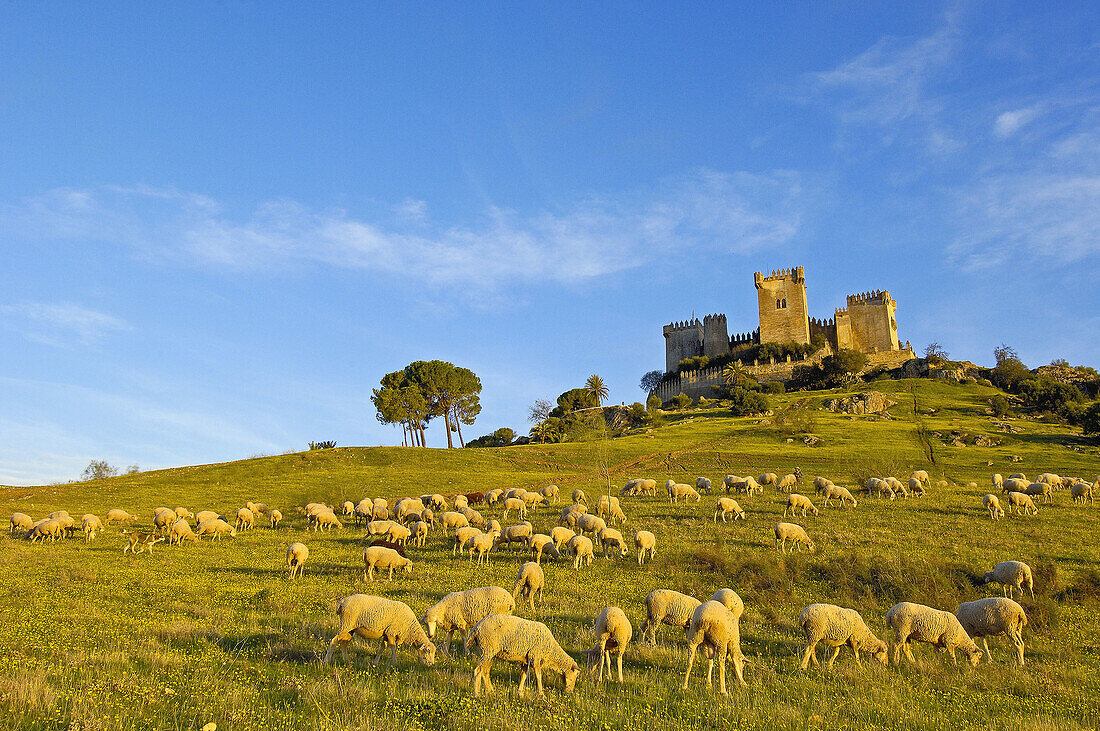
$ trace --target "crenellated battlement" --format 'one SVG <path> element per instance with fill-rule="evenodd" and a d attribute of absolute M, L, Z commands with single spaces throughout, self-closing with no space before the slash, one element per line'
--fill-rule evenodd
<path fill-rule="evenodd" d="M 849 306 L 856 305 L 872 304 L 879 305 L 892 301 L 888 290 L 876 290 L 852 295 L 848 295 L 846 299 Z"/>
<path fill-rule="evenodd" d="M 703 325 L 697 317 L 693 320 L 686 320 L 673 322 L 663 327 L 663 333 L 667 336 L 671 334 L 699 328 Z"/>
<path fill-rule="evenodd" d="M 773 270 L 770 275 L 766 275 L 760 272 L 754 272 L 754 281 L 758 289 L 765 282 L 779 281 L 784 280 L 790 280 L 800 284 L 805 282 L 804 267 L 799 266 L 792 268 Z"/>
<path fill-rule="evenodd" d="M 738 346 L 755 344 L 759 342 L 759 329 L 750 332 L 734 334 L 729 338 L 731 348 Z"/>
<path fill-rule="evenodd" d="M 720 324 L 726 322 L 726 314 L 716 313 L 714 314 L 705 315 L 702 322 L 706 326 L 712 324 Z"/>
<path fill-rule="evenodd" d="M 816 318 L 810 318 L 810 322 L 811 328 L 815 327 L 822 328 L 827 328 L 831 327 L 835 328 L 836 322 L 835 316 L 831 318 L 824 318 L 820 319 Z"/>

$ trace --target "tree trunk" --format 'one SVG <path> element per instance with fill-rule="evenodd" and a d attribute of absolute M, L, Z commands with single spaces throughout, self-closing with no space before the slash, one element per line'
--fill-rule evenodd
<path fill-rule="evenodd" d="M 461 420 L 456 412 L 454 415 L 455 423 L 460 443 L 460 446 L 464 448 L 464 440 L 462 436 L 461 429 Z"/>
<path fill-rule="evenodd" d="M 451 434 L 450 411 L 452 410 L 448 406 L 443 413 L 447 435 L 447 445 L 448 449 L 453 449 L 453 442 Z"/>
<path fill-rule="evenodd" d="M 419 433 L 420 447 L 426 447 L 425 436 L 425 432 L 423 422 L 419 426 Z"/>
<path fill-rule="evenodd" d="M 402 419 L 401 424 L 403 440 L 403 447 L 408 447 L 407 432 L 407 427 L 406 423 Z"/>

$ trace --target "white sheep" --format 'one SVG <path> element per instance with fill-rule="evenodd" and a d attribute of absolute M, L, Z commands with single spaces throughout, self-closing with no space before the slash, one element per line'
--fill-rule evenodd
<path fill-rule="evenodd" d="M 448 535 L 448 529 L 455 529 L 467 527 L 470 523 L 466 516 L 459 512 L 450 511 L 443 513 L 437 517 L 437 522 L 442 530 L 444 536 Z"/>
<path fill-rule="evenodd" d="M 634 544 L 638 553 L 638 564 L 642 565 L 647 555 L 651 562 L 655 556 L 656 544 L 656 539 L 654 534 L 649 531 L 636 531 L 634 538 Z"/>
<path fill-rule="evenodd" d="M 928 472 L 924 470 L 916 470 L 911 473 L 910 479 L 917 479 L 926 484 L 924 485 L 930 486 L 930 478 Z"/>
<path fill-rule="evenodd" d="M 857 502 L 853 495 L 846 488 L 832 484 L 830 484 L 823 489 L 821 494 L 824 495 L 823 506 L 828 506 L 830 500 L 839 500 L 842 506 L 849 502 L 852 508 L 857 507 Z"/>
<path fill-rule="evenodd" d="M 534 532 L 533 525 L 528 521 L 523 522 L 512 526 L 505 527 L 500 534 L 500 543 L 508 545 L 510 552 L 512 549 L 512 544 L 517 543 L 525 546 Z"/>
<path fill-rule="evenodd" d="M 657 483 L 656 479 L 640 478 L 634 487 L 633 494 L 656 496 L 657 492 Z"/>
<path fill-rule="evenodd" d="M 1053 473 L 1042 473 L 1034 480 L 1037 482 L 1049 484 L 1055 489 L 1057 489 L 1065 486 L 1065 482 L 1063 478 Z"/>
<path fill-rule="evenodd" d="M 725 671 L 727 659 L 732 661 L 735 675 L 740 686 L 746 686 L 743 676 L 743 669 L 745 658 L 741 651 L 738 622 L 723 604 L 710 600 L 701 604 L 694 612 L 687 633 L 689 652 L 689 659 L 682 688 L 686 690 L 697 650 L 701 644 L 710 659 L 707 677 L 707 688 L 711 687 L 711 682 L 715 661 L 719 666 L 719 690 L 722 695 L 728 695 L 725 680 Z"/>
<path fill-rule="evenodd" d="M 716 508 L 713 519 L 716 523 L 720 515 L 723 522 L 727 522 L 729 514 L 733 514 L 733 520 L 741 519 L 743 520 L 747 517 L 736 500 L 729 497 L 719 497 L 716 502 Z"/>
<path fill-rule="evenodd" d="M 341 506 L 341 514 L 345 516 L 350 516 L 354 515 L 355 508 L 355 504 L 350 501 L 344 501 Z"/>
<path fill-rule="evenodd" d="M 558 486 L 552 484 L 539 489 L 539 493 L 547 502 L 557 503 L 559 499 L 559 490 Z"/>
<path fill-rule="evenodd" d="M 695 483 L 696 490 L 700 493 L 710 494 L 712 491 L 712 483 L 710 479 L 705 477 L 697 477 Z"/>
<path fill-rule="evenodd" d="M 804 634 L 806 645 L 801 664 L 804 671 L 812 658 L 815 665 L 820 666 L 816 654 L 816 645 L 820 642 L 835 649 L 832 655 L 827 661 L 828 667 L 832 667 L 843 645 L 851 647 L 858 665 L 860 651 L 869 652 L 884 665 L 888 660 L 888 645 L 873 633 L 856 610 L 840 607 L 835 605 L 818 603 L 807 606 L 800 615 L 798 622 Z"/>
<path fill-rule="evenodd" d="M 410 529 L 394 522 L 390 527 L 385 534 L 386 540 L 396 544 L 407 545 L 409 539 L 412 533 Z"/>
<path fill-rule="evenodd" d="M 757 481 L 761 486 L 776 485 L 779 480 L 778 474 L 769 472 L 761 475 L 757 478 Z"/>
<path fill-rule="evenodd" d="M 456 528 L 453 539 L 452 557 L 459 552 L 465 552 L 470 541 L 475 536 L 483 533 L 479 528 L 468 526 Z"/>
<path fill-rule="evenodd" d="M 1004 480 L 1003 475 L 996 473 L 991 476 L 991 482 L 996 489 L 999 490 L 1002 488 Z"/>
<path fill-rule="evenodd" d="M 331 641 L 323 663 L 330 663 L 335 648 L 339 644 L 345 664 L 347 662 L 346 647 L 354 635 L 367 639 L 383 639 L 373 664 L 378 664 L 387 646 L 391 647 L 391 663 L 395 663 L 397 645 L 411 644 L 417 647 L 419 659 L 422 664 L 429 666 L 434 665 L 436 648 L 419 624 L 413 611 L 404 603 L 375 596 L 357 594 L 342 598 L 337 604 L 336 612 L 340 619 L 340 629 Z"/>
<path fill-rule="evenodd" d="M 1013 478 L 1009 478 L 1003 481 L 1001 491 L 1002 493 L 1019 492 L 1025 492 L 1031 483 L 1025 479 Z"/>
<path fill-rule="evenodd" d="M 597 516 L 589 514 L 584 514 L 577 516 L 576 525 L 581 531 L 581 533 L 592 533 L 594 537 L 598 536 L 601 531 L 607 527 L 606 522 L 601 518 Z"/>
<path fill-rule="evenodd" d="M 342 528 L 343 526 L 332 510 L 316 512 L 312 517 L 314 526 L 314 530 L 323 531 L 327 528 L 330 532 L 334 528 Z"/>
<path fill-rule="evenodd" d="M 235 528 L 225 521 L 220 518 L 214 518 L 201 523 L 196 527 L 195 532 L 198 536 L 211 535 L 213 540 L 220 540 L 223 536 L 228 535 L 231 537 L 236 537 L 236 532 Z"/>
<path fill-rule="evenodd" d="M 616 549 L 620 557 L 624 557 L 628 555 L 628 549 L 623 536 L 620 531 L 612 528 L 604 528 L 598 535 L 599 541 L 603 548 L 605 559 L 610 558 L 611 549 Z"/>
<path fill-rule="evenodd" d="M 112 509 L 107 512 L 104 522 L 106 526 L 112 523 L 123 523 L 136 521 L 138 517 L 123 510 L 119 509 Z"/>
<path fill-rule="evenodd" d="M 990 516 L 991 520 L 995 520 L 1004 516 L 1004 511 L 1000 504 L 999 498 L 994 494 L 988 493 L 983 496 L 982 501 Z"/>
<path fill-rule="evenodd" d="M 666 489 L 671 503 L 678 503 L 681 499 L 686 500 L 693 497 L 697 503 L 700 499 L 700 495 L 692 486 L 682 483 L 676 483 L 672 480 L 668 480 L 666 484 Z"/>
<path fill-rule="evenodd" d="M 804 529 L 800 526 L 796 524 L 782 522 L 774 525 L 775 544 L 786 554 L 786 541 L 791 541 L 798 546 L 798 550 L 801 552 L 805 544 L 811 551 L 815 551 L 815 546 Z"/>
<path fill-rule="evenodd" d="M 392 526 L 397 525 L 393 520 L 385 520 L 369 521 L 366 526 L 367 534 L 371 536 L 382 536 L 386 535 Z"/>
<path fill-rule="evenodd" d="M 522 599 L 528 602 L 532 612 L 535 612 L 536 595 L 540 603 L 543 599 L 543 591 L 545 583 L 545 575 L 540 565 L 535 562 L 525 562 L 520 568 L 513 589 L 512 596 L 514 601 L 522 591 Z"/>
<path fill-rule="evenodd" d="M 560 558 L 560 553 L 551 536 L 544 534 L 534 534 L 529 537 L 527 541 L 529 549 L 535 554 L 536 563 L 541 563 L 541 558 L 544 552 L 555 559 Z"/>
<path fill-rule="evenodd" d="M 583 561 L 587 566 L 591 566 L 592 561 L 594 554 L 594 545 L 591 539 L 583 535 L 575 535 L 566 545 L 567 550 L 574 556 L 574 569 L 578 569 Z"/>
<path fill-rule="evenodd" d="M 992 662 L 992 657 L 988 644 L 988 636 L 1006 635 L 1015 647 L 1017 661 L 1020 666 L 1024 665 L 1024 643 L 1021 631 L 1027 623 L 1027 617 L 1021 605 L 1011 599 L 1003 597 L 991 597 L 963 603 L 957 607 L 955 615 L 964 629 L 972 638 L 981 637 L 986 657 Z"/>
<path fill-rule="evenodd" d="M 1020 472 L 1021 473 L 1016 473 L 1010 476 L 1010 479 L 1018 479 L 1022 480 L 1027 481 L 1027 477 L 1024 473 Z"/>
<path fill-rule="evenodd" d="M 12 534 L 17 530 L 28 531 L 32 530 L 34 525 L 34 521 L 30 516 L 16 511 L 10 518 L 9 533 Z"/>
<path fill-rule="evenodd" d="M 700 605 L 700 601 L 694 598 L 669 589 L 657 589 L 649 593 L 644 600 L 646 608 L 646 620 L 643 626 L 642 635 L 643 643 L 649 636 L 651 644 L 656 644 L 656 631 L 659 625 L 663 624 L 687 629 L 690 625 L 693 614 Z"/>
<path fill-rule="evenodd" d="M 465 507 L 458 510 L 461 515 L 467 519 L 469 525 L 485 528 L 489 524 L 477 510 L 467 507 Z"/>
<path fill-rule="evenodd" d="M 396 550 L 382 546 L 371 546 L 366 548 L 363 555 L 365 567 L 364 580 L 373 581 L 373 572 L 375 568 L 388 569 L 388 581 L 392 581 L 393 572 L 394 568 L 403 569 L 407 574 L 412 572 L 412 561 L 406 557 L 402 557 Z"/>
<path fill-rule="evenodd" d="M 288 569 L 289 578 L 293 579 L 301 574 L 304 569 L 304 565 L 309 555 L 309 551 L 307 546 L 300 542 L 294 542 L 288 546 L 286 553 L 286 561 Z"/>
<path fill-rule="evenodd" d="M 554 546 L 560 551 L 563 545 L 569 541 L 575 534 L 572 528 L 561 526 L 554 526 L 551 530 L 549 534 L 554 543 Z"/>
<path fill-rule="evenodd" d="M 572 491 L 571 495 L 571 499 L 572 503 L 576 504 L 578 503 L 582 504 L 587 505 L 587 499 L 583 490 L 577 488 Z"/>
<path fill-rule="evenodd" d="M 1014 595 L 1014 591 L 1022 591 L 1023 587 L 1027 587 L 1032 598 L 1034 598 L 1033 581 L 1033 573 L 1031 568 L 1028 564 L 1018 561 L 1004 561 L 995 565 L 992 571 L 984 573 L 983 584 L 998 583 L 1002 585 L 1003 594 L 1011 599 Z"/>
<path fill-rule="evenodd" d="M 1024 492 L 1028 495 L 1033 497 L 1040 496 L 1043 498 L 1043 502 L 1050 503 L 1052 500 L 1053 487 L 1050 483 L 1034 482 L 1028 485 Z"/>
<path fill-rule="evenodd" d="M 627 522 L 626 517 L 621 508 L 620 500 L 614 496 L 604 495 L 600 497 L 597 507 L 597 516 L 601 517 L 605 517 L 613 523 L 618 522 L 624 524 Z"/>
<path fill-rule="evenodd" d="M 509 497 L 504 500 L 504 510 L 503 519 L 507 520 L 510 512 L 516 511 L 521 519 L 525 518 L 527 511 L 527 504 L 521 498 Z"/>
<path fill-rule="evenodd" d="M 617 655 L 618 682 L 623 684 L 622 659 L 632 637 L 633 629 L 625 613 L 617 607 L 609 606 L 604 608 L 594 621 L 594 628 L 596 636 L 596 644 L 588 653 L 590 668 L 594 660 L 599 663 L 598 682 L 602 682 L 605 664 L 607 669 L 608 679 L 612 681 L 612 655 Z"/>
<path fill-rule="evenodd" d="M 414 523 L 410 526 L 411 539 L 416 547 L 423 547 L 430 530 L 428 523 L 422 520 Z"/>
<path fill-rule="evenodd" d="M 221 515 L 215 511 L 206 510 L 204 511 L 199 511 L 195 516 L 195 522 L 196 526 L 209 520 L 216 519 L 220 519 L 226 522 L 229 522 L 225 516 Z"/>
<path fill-rule="evenodd" d="M 173 523 L 170 529 L 169 536 L 169 541 L 170 545 L 182 545 L 183 540 L 188 540 L 194 542 L 198 542 L 198 537 L 192 530 L 187 520 L 181 518 Z"/>
<path fill-rule="evenodd" d="M 269 514 L 270 524 L 272 529 L 277 529 L 280 521 L 282 520 L 283 516 L 280 510 L 276 509 L 272 509 Z"/>
<path fill-rule="evenodd" d="M 1009 507 L 1008 512 L 1012 513 L 1014 508 L 1017 514 L 1024 515 L 1037 515 L 1038 510 L 1030 496 L 1020 492 L 1014 491 L 1008 493 L 1008 497 Z"/>
<path fill-rule="evenodd" d="M 498 488 L 485 492 L 484 502 L 486 505 L 493 506 L 500 500 L 505 490 Z"/>
<path fill-rule="evenodd" d="M 429 638 L 434 638 L 437 631 L 447 632 L 448 636 L 444 644 L 444 652 L 448 654 L 456 632 L 460 632 L 464 643 L 470 630 L 483 618 L 492 614 L 512 614 L 516 606 L 513 596 L 499 586 L 487 586 L 449 594 L 427 610 L 420 622 L 426 626 Z"/>
<path fill-rule="evenodd" d="M 907 487 L 908 491 L 915 496 L 919 497 L 924 495 L 926 491 L 923 482 L 915 478 L 910 478 Z"/>
<path fill-rule="evenodd" d="M 488 533 L 480 533 L 472 537 L 469 542 L 469 556 L 472 561 L 476 552 L 477 558 L 477 564 L 489 563 L 489 554 L 500 536 L 496 533 L 492 531 Z"/>
<path fill-rule="evenodd" d="M 85 541 L 88 542 L 94 539 L 97 532 L 104 530 L 104 526 L 98 517 L 94 514 L 89 513 L 82 516 L 81 521 L 81 529 L 85 535 Z M 188 526 L 188 532 L 190 532 L 190 526 Z"/>
<path fill-rule="evenodd" d="M 489 676 L 493 660 L 497 658 L 522 664 L 519 686 L 519 695 L 524 696 L 529 671 L 534 673 L 539 695 L 543 694 L 542 674 L 544 670 L 549 670 L 562 676 L 566 692 L 571 693 L 580 672 L 579 666 L 561 647 L 545 624 L 509 615 L 496 614 L 486 617 L 475 626 L 466 642 L 467 652 L 477 648 L 480 657 L 473 674 L 473 689 L 475 697 L 480 694 L 482 684 L 489 693 L 494 690 Z"/>
<path fill-rule="evenodd" d="M 954 614 L 927 606 L 908 602 L 903 602 L 893 606 L 886 615 L 886 626 L 894 631 L 893 646 L 893 663 L 899 664 L 902 649 L 911 664 L 916 664 L 910 649 L 911 642 L 915 641 L 927 643 L 947 651 L 955 665 L 957 666 L 956 649 L 963 651 L 973 666 L 977 666 L 983 653 L 968 635 Z"/>
<path fill-rule="evenodd" d="M 253 512 L 247 508 L 240 508 L 236 514 L 236 523 L 235 527 L 239 530 L 246 529 L 251 529 L 255 527 L 255 521 Z"/>
<path fill-rule="evenodd" d="M 469 507 L 469 499 L 466 495 L 460 494 L 454 497 L 452 501 L 452 505 L 455 510 L 457 510 L 463 507 Z"/>
<path fill-rule="evenodd" d="M 1072 485 L 1070 489 L 1071 498 L 1074 503 L 1084 504 L 1087 499 L 1090 504 L 1094 504 L 1094 494 L 1093 485 L 1086 482 L 1079 482 Z"/>
<path fill-rule="evenodd" d="M 776 484 L 777 491 L 789 492 L 789 490 L 797 485 L 798 481 L 798 477 L 794 474 L 785 474 Z"/>
<path fill-rule="evenodd" d="M 808 510 L 815 516 L 819 515 L 819 511 L 809 498 L 798 493 L 789 493 L 783 515 L 785 518 L 789 511 L 792 516 L 799 511 L 804 518 Z"/>

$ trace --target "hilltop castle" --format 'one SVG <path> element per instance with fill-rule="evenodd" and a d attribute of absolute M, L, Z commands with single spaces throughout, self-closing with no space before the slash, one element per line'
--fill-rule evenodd
<path fill-rule="evenodd" d="M 887 291 L 872 291 L 848 296 L 845 308 L 836 308 L 833 317 L 818 319 L 809 317 L 804 270 L 802 266 L 773 272 L 768 276 L 756 271 L 754 279 L 758 297 L 759 327 L 751 332 L 728 336 L 726 316 L 722 314 L 707 315 L 703 318 L 671 323 L 663 327 L 666 349 L 666 372 L 676 372 L 681 360 L 694 356 L 720 357 L 749 346 L 767 342 L 807 344 L 821 342 L 825 351 L 833 352 L 841 348 L 853 349 L 869 354 L 911 350 L 907 343 L 904 349 L 899 343 L 895 315 L 897 304 Z"/>

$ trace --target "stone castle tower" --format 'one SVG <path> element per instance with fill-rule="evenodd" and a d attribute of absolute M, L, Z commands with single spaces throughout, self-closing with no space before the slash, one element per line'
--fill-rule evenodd
<path fill-rule="evenodd" d="M 759 272 L 753 274 L 758 297 L 760 332 L 760 342 L 768 342 L 809 344 L 810 338 L 809 317 L 803 266 L 790 269 L 775 271 L 768 277 Z"/>

